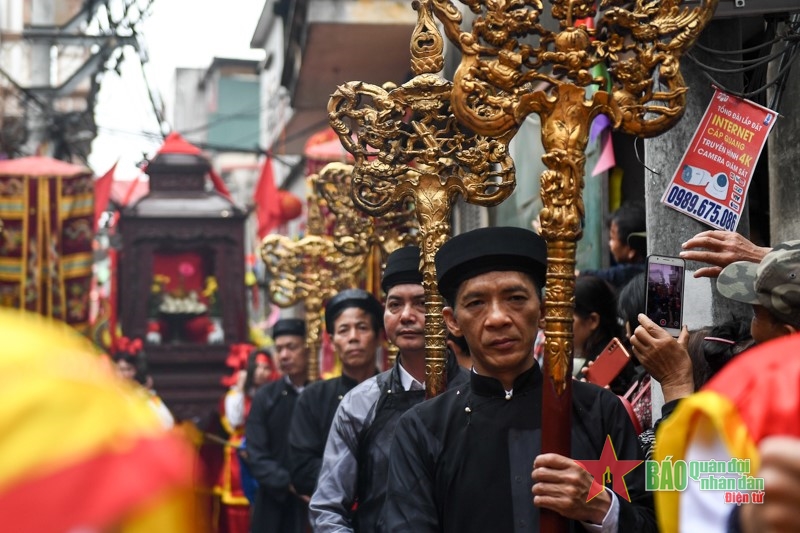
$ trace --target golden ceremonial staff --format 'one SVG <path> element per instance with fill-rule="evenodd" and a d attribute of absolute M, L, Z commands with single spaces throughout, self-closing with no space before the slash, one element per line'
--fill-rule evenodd
<path fill-rule="evenodd" d="M 352 193 L 353 166 L 341 163 L 330 163 L 321 169 L 315 183 L 319 195 L 324 201 L 329 211 L 336 215 L 335 223 L 332 232 L 336 248 L 344 254 L 366 257 L 368 272 L 368 289 L 381 299 L 379 281 L 389 254 L 400 247 L 412 244 L 418 244 L 418 224 L 412 198 L 403 198 L 398 209 L 390 211 L 379 217 L 372 217 L 356 207 Z M 388 349 L 388 359 L 390 364 L 394 364 L 399 349 L 389 342 Z"/>
<path fill-rule="evenodd" d="M 320 212 L 319 197 L 314 194 L 314 187 L 309 184 L 308 207 L 308 235 L 296 241 L 279 234 L 268 235 L 262 241 L 261 256 L 272 276 L 269 287 L 270 299 L 280 307 L 288 307 L 302 301 L 305 310 L 306 342 L 311 354 L 308 367 L 308 379 L 313 381 L 319 378 L 319 354 L 321 343 L 322 316 L 325 302 L 343 288 L 355 286 L 355 277 L 363 262 L 363 257 L 345 255 L 335 248 L 332 237 L 324 234 L 324 221 Z"/>
<path fill-rule="evenodd" d="M 407 199 L 412 199 L 419 224 L 419 239 L 421 251 L 421 269 L 426 298 L 426 393 L 430 398 L 445 390 L 445 327 L 442 315 L 443 301 L 437 286 L 433 258 L 440 245 L 451 235 L 450 217 L 453 200 L 460 194 L 467 202 L 489 206 L 498 204 L 511 194 L 515 185 L 513 162 L 507 152 L 507 144 L 514 131 L 492 138 L 476 134 L 458 123 L 450 110 L 451 83 L 436 75 L 443 67 L 443 39 L 431 14 L 429 1 L 416 1 L 412 4 L 418 12 L 418 20 L 411 41 L 411 67 L 415 76 L 404 84 L 391 90 L 360 82 L 350 82 L 338 87 L 328 103 L 330 123 L 339 136 L 343 145 L 355 158 L 351 191 L 355 205 L 370 215 L 378 217 L 401 209 Z"/>
<path fill-rule="evenodd" d="M 718 0 L 704 0 L 701 7 L 682 7 L 682 0 L 550 0 L 552 16 L 558 27 L 548 30 L 542 20 L 542 0 L 461 0 L 474 14 L 471 31 L 461 30 L 462 14 L 450 0 L 431 0 L 435 16 L 441 21 L 448 39 L 461 51 L 461 62 L 453 78 L 452 110 L 461 122 L 482 135 L 503 137 L 516 130 L 529 113 L 540 115 L 546 169 L 541 176 L 541 227 L 549 251 L 545 303 L 546 333 L 545 358 L 546 385 L 544 394 L 542 450 L 570 455 L 570 382 L 576 241 L 580 238 L 584 209 L 581 195 L 584 182 L 585 152 L 592 120 L 601 113 L 607 115 L 614 127 L 638 136 L 654 136 L 675 125 L 684 112 L 686 87 L 679 68 L 679 58 L 693 43 L 712 16 Z M 555 521 L 542 524 L 542 531 L 561 531 L 566 523 L 553 512 L 542 514 Z M 608 79 L 596 77 L 591 71 L 600 65 L 608 68 Z M 575 23 L 587 17 L 594 21 L 595 30 L 583 23 Z M 590 86 L 601 89 L 591 93 Z"/>
<path fill-rule="evenodd" d="M 332 233 L 335 247 L 345 255 L 367 256 L 375 247 L 379 250 L 381 270 L 385 265 L 385 260 L 391 252 L 406 245 L 417 244 L 418 223 L 414 215 L 414 206 L 411 198 L 402 199 L 398 209 L 390 211 L 379 217 L 370 216 L 356 206 L 352 195 L 353 166 L 341 163 L 330 163 L 321 169 L 315 183 L 319 195 L 324 201 L 329 211 L 335 214 L 336 218 Z"/>

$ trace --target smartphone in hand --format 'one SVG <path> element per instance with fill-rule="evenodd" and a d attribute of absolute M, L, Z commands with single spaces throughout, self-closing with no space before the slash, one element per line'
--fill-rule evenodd
<path fill-rule="evenodd" d="M 646 309 L 645 313 L 648 317 L 674 337 L 678 336 L 683 324 L 683 307 L 685 272 L 685 261 L 678 257 L 652 255 L 647 258 L 646 274 L 647 278 Z"/>
<path fill-rule="evenodd" d="M 598 356 L 593 363 L 588 369 L 586 375 L 586 380 L 599 386 L 604 387 L 610 384 L 621 372 L 630 360 L 630 355 L 618 338 L 613 338 Z"/>

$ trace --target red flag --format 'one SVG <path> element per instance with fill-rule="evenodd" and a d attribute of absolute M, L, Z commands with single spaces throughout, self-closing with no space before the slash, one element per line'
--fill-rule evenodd
<path fill-rule="evenodd" d="M 94 228 L 97 232 L 100 216 L 107 210 L 111 192 L 115 170 L 118 163 L 117 160 L 105 174 L 94 182 Z"/>
<path fill-rule="evenodd" d="M 277 188 L 275 184 L 271 158 L 267 157 L 264 162 L 260 176 L 254 192 L 254 202 L 256 206 L 256 210 L 258 222 L 258 235 L 261 240 L 282 221 L 281 212 L 280 200 Z"/>
<path fill-rule="evenodd" d="M 127 206 L 130 202 L 135 192 L 141 177 L 139 174 L 131 182 L 122 200 L 122 206 Z"/>

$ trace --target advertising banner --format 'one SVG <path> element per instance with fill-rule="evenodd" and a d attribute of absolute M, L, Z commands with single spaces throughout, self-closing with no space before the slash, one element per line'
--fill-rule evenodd
<path fill-rule="evenodd" d="M 717 229 L 735 231 L 739 221 L 756 164 L 777 116 L 776 112 L 749 101 L 729 95 L 717 89 L 693 138 L 662 197 L 661 202 L 674 209 Z"/>

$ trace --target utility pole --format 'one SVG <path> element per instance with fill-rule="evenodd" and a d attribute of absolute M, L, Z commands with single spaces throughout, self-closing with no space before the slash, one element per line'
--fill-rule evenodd
<path fill-rule="evenodd" d="M 47 142 L 49 138 L 48 131 L 49 111 L 53 105 L 49 94 L 44 93 L 28 108 L 27 119 L 27 126 L 28 134 L 24 152 L 30 155 L 52 155 L 52 145 Z M 45 39 L 32 42 L 30 53 L 30 81 L 32 87 L 51 87 L 51 49 L 53 45 L 52 41 Z M 50 27 L 55 26 L 55 0 L 33 0 L 31 14 L 31 22 L 33 26 Z"/>
<path fill-rule="evenodd" d="M 31 0 L 30 19 L 22 31 L 20 45 L 27 46 L 26 55 L 29 60 L 29 71 L 6 72 L 4 59 L 0 57 L 0 76 L 5 77 L 25 105 L 24 127 L 27 131 L 24 146 L 16 143 L 8 152 L 24 155 L 46 155 L 60 159 L 87 159 L 91 141 L 97 136 L 94 115 L 94 105 L 100 85 L 98 74 L 118 67 L 124 56 L 122 48 L 127 45 L 132 46 L 142 54 L 142 44 L 138 39 L 136 26 L 147 14 L 154 0 L 105 0 L 85 1 L 64 22 L 62 0 Z M 61 72 L 62 67 L 76 65 L 75 58 L 83 62 L 68 73 Z M 67 63 L 58 59 L 65 55 L 65 50 L 76 51 Z M 68 105 L 60 105 L 67 100 Z"/>

